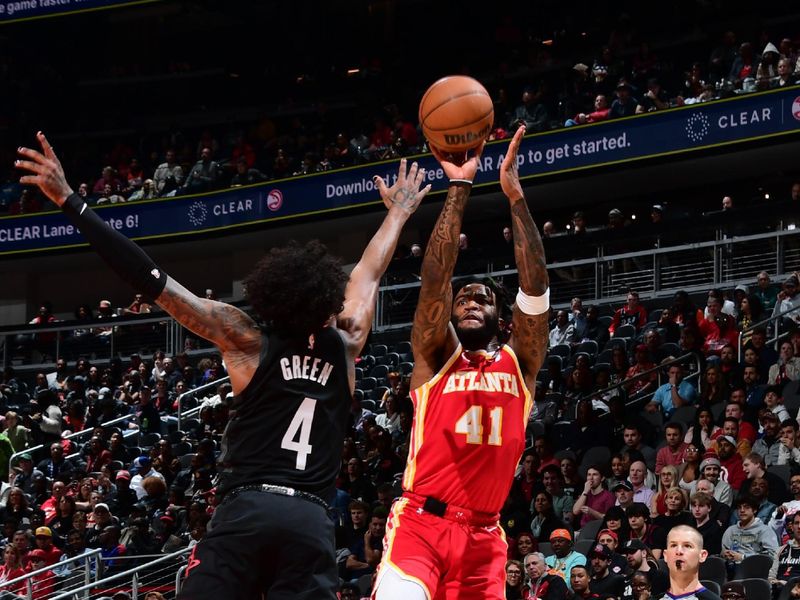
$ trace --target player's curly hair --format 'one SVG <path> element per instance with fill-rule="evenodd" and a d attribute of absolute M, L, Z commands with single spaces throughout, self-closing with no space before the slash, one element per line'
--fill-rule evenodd
<path fill-rule="evenodd" d="M 256 313 L 271 330 L 285 337 L 306 336 L 321 330 L 330 317 L 342 311 L 345 295 L 345 288 L 349 278 L 342 268 L 340 260 L 332 256 L 324 245 L 315 239 L 302 246 L 293 240 L 285 246 L 271 249 L 267 255 L 259 261 L 244 281 L 247 298 Z"/>

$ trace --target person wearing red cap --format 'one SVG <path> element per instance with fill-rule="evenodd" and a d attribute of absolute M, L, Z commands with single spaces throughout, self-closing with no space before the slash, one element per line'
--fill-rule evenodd
<path fill-rule="evenodd" d="M 722 469 L 725 474 L 725 479 L 732 488 L 737 491 L 741 488 L 742 483 L 747 479 L 743 467 L 743 461 L 741 456 L 737 450 L 737 442 L 733 437 L 726 435 L 721 435 L 717 440 L 718 455 Z"/>
<path fill-rule="evenodd" d="M 571 533 L 566 529 L 555 529 L 550 535 L 549 540 L 553 551 L 553 555 L 546 557 L 545 561 L 551 573 L 561 576 L 565 581 L 571 590 L 570 576 L 571 570 L 573 566 L 586 564 L 586 558 L 583 554 L 576 552 L 573 548 L 573 539 Z"/>
<path fill-rule="evenodd" d="M 57 581 L 56 577 L 52 570 L 48 570 L 31 576 L 31 600 L 44 600 L 54 595 Z M 35 549 L 29 553 L 30 563 L 32 571 L 37 571 L 53 563 L 48 563 L 47 552 L 41 549 Z"/>

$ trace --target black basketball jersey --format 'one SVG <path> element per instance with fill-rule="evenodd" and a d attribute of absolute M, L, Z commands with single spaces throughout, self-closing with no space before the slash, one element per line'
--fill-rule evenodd
<path fill-rule="evenodd" d="M 314 494 L 329 502 L 333 499 L 335 479 L 339 471 L 341 454 L 351 401 L 345 345 L 340 333 L 332 328 L 325 328 L 318 334 L 304 339 L 282 338 L 274 334 L 264 333 L 260 363 L 250 383 L 233 401 L 230 420 L 223 436 L 219 463 L 220 479 L 217 487 L 220 494 L 244 484 L 263 483 L 286 486 Z"/>

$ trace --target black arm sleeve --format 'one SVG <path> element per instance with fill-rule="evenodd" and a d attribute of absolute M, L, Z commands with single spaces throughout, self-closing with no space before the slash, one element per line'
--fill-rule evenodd
<path fill-rule="evenodd" d="M 157 299 L 166 285 L 167 277 L 147 254 L 133 242 L 107 224 L 76 194 L 71 194 L 62 207 L 68 218 L 81 232 L 93 248 L 116 273 L 136 290 L 153 300 Z"/>

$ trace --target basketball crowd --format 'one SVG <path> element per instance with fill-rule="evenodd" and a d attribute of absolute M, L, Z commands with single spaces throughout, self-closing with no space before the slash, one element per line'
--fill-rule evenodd
<path fill-rule="evenodd" d="M 99 205 L 202 192 L 327 171 L 347 166 L 419 153 L 427 150 L 410 105 L 385 101 L 365 122 L 363 105 L 354 114 L 333 113 L 321 102 L 310 113 L 281 120 L 239 124 L 230 127 L 168 132 L 134 138 L 118 139 L 98 150 L 104 164 L 97 165 L 98 156 L 82 156 L 82 147 L 64 153 L 66 159 L 81 157 L 68 171 L 83 179 L 75 183 L 78 194 Z M 794 85 L 800 73 L 797 36 L 762 32 L 757 38 L 739 40 L 735 31 L 727 31 L 710 45 L 691 48 L 695 54 L 687 56 L 682 48 L 671 47 L 672 54 L 662 56 L 633 34 L 614 31 L 605 45 L 589 49 L 556 44 L 542 45 L 527 76 L 494 73 L 476 74 L 494 95 L 495 123 L 490 139 L 503 139 L 522 122 L 530 133 L 595 122 L 756 91 Z M 36 212 L 46 205 L 33 192 L 14 185 L 13 173 L 7 173 L 0 209 L 14 215 Z M 495 36 L 520 35 L 519 27 L 511 21 L 498 24 Z M 414 82 L 422 91 L 431 81 Z M 13 66 L 6 69 L 6 75 L 15 73 Z M 371 76 L 381 80 L 380 69 Z M 86 167 L 95 164 L 93 173 Z"/>
<path fill-rule="evenodd" d="M 800 442 L 797 410 L 800 405 L 800 330 L 785 338 L 775 351 L 765 329 L 752 329 L 755 305 L 768 314 L 800 307 L 797 275 L 788 276 L 778 287 L 760 272 L 751 286 L 694 297 L 679 291 L 670 307 L 644 306 L 632 290 L 625 305 L 604 318 L 575 298 L 570 309 L 553 314 L 550 354 L 537 382 L 535 407 L 528 430 L 529 443 L 500 519 L 509 539 L 508 598 L 644 598 L 664 592 L 666 579 L 659 562 L 669 527 L 682 522 L 697 526 L 720 567 L 707 577 L 720 584 L 756 574 L 778 585 L 800 575 L 800 526 L 792 529 L 800 503 Z M 228 415 L 230 385 L 221 383 L 200 403 L 198 418 L 183 419 L 179 430 L 177 395 L 203 382 L 213 382 L 226 375 L 218 355 L 195 363 L 185 352 L 173 357 L 157 352 L 150 358 L 137 355 L 99 367 L 86 358 L 58 361 L 56 370 L 27 383 L 6 368 L 0 388 L 5 414 L 0 442 L 0 521 L 3 527 L 0 585 L 35 568 L 51 567 L 34 598 L 44 598 L 58 585 L 67 585 L 83 567 L 69 561 L 86 548 L 99 548 L 109 571 L 124 568 L 116 557 L 165 553 L 195 544 L 203 535 L 214 506 L 215 459 Z M 399 494 L 413 412 L 408 395 L 408 374 L 414 363 L 407 341 L 391 346 L 370 344 L 358 363 L 351 432 L 344 444 L 334 509 L 343 599 L 366 597 L 379 558 L 389 507 Z M 797 329 L 798 311 L 784 316 L 784 331 Z M 81 431 L 87 436 L 76 444 L 69 434 Z M 742 355 L 737 354 L 740 332 L 744 341 Z"/>

